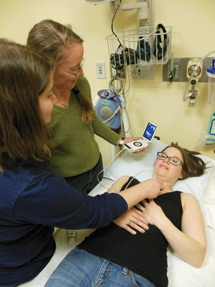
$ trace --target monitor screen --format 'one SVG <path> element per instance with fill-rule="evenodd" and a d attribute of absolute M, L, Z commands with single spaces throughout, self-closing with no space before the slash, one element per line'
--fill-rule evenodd
<path fill-rule="evenodd" d="M 154 134 L 157 127 L 156 125 L 150 122 L 147 124 L 147 126 L 144 132 L 143 137 L 150 141 L 151 141 L 152 138 Z"/>

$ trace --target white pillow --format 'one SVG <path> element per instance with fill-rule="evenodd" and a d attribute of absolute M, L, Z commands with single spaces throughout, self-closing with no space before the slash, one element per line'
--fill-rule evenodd
<path fill-rule="evenodd" d="M 189 178 L 185 180 L 180 180 L 174 185 L 173 189 L 192 194 L 196 197 L 199 202 L 205 221 L 205 226 L 215 229 L 215 160 L 205 156 L 199 155 L 205 161 L 207 168 L 203 176 Z M 148 149 L 141 153 L 133 154 L 124 151 L 118 159 L 114 160 L 110 166 L 105 170 L 105 176 L 116 180 L 120 177 L 124 175 L 135 176 L 138 180 L 142 181 L 152 177 L 153 175 L 153 168 L 156 157 L 157 152 L 163 150 L 167 145 L 158 140 L 154 139 L 152 143 L 150 144 Z"/>

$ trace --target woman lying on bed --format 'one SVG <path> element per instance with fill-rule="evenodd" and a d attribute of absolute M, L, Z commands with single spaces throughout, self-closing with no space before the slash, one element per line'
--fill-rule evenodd
<path fill-rule="evenodd" d="M 167 270 L 167 250 L 168 244 L 188 263 L 195 267 L 200 267 L 204 259 L 206 250 L 206 239 L 203 218 L 197 201 L 191 194 L 183 193 L 180 191 L 173 191 L 173 186 L 177 180 L 204 174 L 205 164 L 199 157 L 196 157 L 197 152 L 192 152 L 182 148 L 176 144 L 172 144 L 157 154 L 157 159 L 154 166 L 154 176 L 159 179 L 164 183 L 164 188 L 155 200 L 145 200 L 137 206 L 148 223 L 148 229 L 143 233 L 137 232 L 136 236 L 131 234 L 113 223 L 107 227 L 99 228 L 87 238 L 77 247 L 69 253 L 52 274 L 45 287 L 68 286 L 90 287 L 88 286 L 125 287 L 135 286 L 146 287 L 164 287 L 168 286 Z M 135 178 L 123 177 L 121 184 L 123 189 L 138 183 Z"/>

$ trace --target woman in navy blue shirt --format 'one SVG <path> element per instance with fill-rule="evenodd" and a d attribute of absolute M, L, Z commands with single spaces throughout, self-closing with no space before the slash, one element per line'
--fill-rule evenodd
<path fill-rule="evenodd" d="M 0 199 L 0 286 L 16 286 L 34 278 L 46 265 L 54 254 L 55 244 L 53 237 L 54 227 L 70 229 L 93 228 L 105 226 L 125 212 L 132 206 L 146 197 L 155 198 L 159 192 L 161 187 L 160 181 L 154 179 L 119 194 L 120 187 L 111 188 L 108 193 L 94 197 L 82 194 L 67 184 L 64 179 L 49 171 L 44 167 L 44 162 L 49 159 L 53 149 L 51 133 L 47 125 L 50 121 L 54 97 L 52 93 L 53 79 L 53 69 L 46 59 L 24 46 L 10 42 L 5 39 L 0 39 Z M 132 193 L 134 188 L 136 192 Z"/>

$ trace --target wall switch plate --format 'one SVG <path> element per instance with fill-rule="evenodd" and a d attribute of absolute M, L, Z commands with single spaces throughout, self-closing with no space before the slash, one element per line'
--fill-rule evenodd
<path fill-rule="evenodd" d="M 96 70 L 97 78 L 100 79 L 105 79 L 106 77 L 105 66 L 105 62 L 97 62 L 96 65 Z"/>

